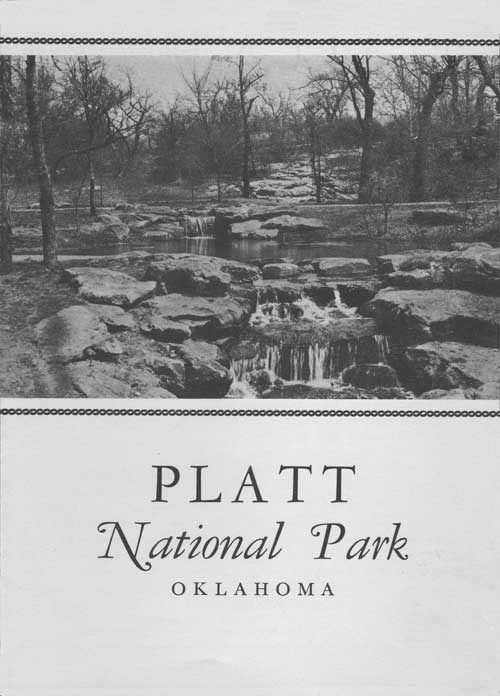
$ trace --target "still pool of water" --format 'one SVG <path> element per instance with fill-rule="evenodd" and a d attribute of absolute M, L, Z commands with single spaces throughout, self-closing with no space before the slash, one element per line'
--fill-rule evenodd
<path fill-rule="evenodd" d="M 129 244 L 89 247 L 77 250 L 61 250 L 61 255 L 112 255 L 134 250 L 142 250 L 159 253 L 188 253 L 215 256 L 245 262 L 261 259 L 276 259 L 288 257 L 296 262 L 308 259 L 322 257 L 362 257 L 373 261 L 379 255 L 394 253 L 418 247 L 414 241 L 363 240 L 314 242 L 279 242 L 272 240 L 234 240 L 227 242 L 208 237 L 175 240 L 149 241 L 147 245 L 141 244 Z"/>

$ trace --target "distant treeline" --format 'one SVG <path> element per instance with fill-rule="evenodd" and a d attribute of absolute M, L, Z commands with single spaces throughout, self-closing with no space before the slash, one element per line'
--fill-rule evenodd
<path fill-rule="evenodd" d="M 291 90 L 277 93 L 266 88 L 266 75 L 259 60 L 248 56 L 219 57 L 224 69 L 194 70 L 184 77 L 185 89 L 171 104 L 162 107 L 129 76 L 119 80 L 112 78 L 104 58 L 87 56 L 57 57 L 0 57 L 0 197 L 3 258 L 7 252 L 5 231 L 9 226 L 9 202 L 16 187 L 37 181 L 41 190 L 43 225 L 51 227 L 51 187 L 53 180 L 70 184 L 75 206 L 85 201 L 92 215 L 96 214 L 99 178 L 109 177 L 163 184 L 181 181 L 192 188 L 208 182 L 217 184 L 220 198 L 223 182 L 235 183 L 246 198 L 252 194 L 251 178 L 265 174 L 270 164 L 307 156 L 311 165 L 311 179 L 320 202 L 326 155 L 333 150 L 359 148 L 357 186 L 359 202 L 385 202 L 492 197 L 498 185 L 497 172 L 500 106 L 499 59 L 492 56 L 398 56 L 386 57 L 358 56 L 325 56 L 324 69 L 303 79 Z"/>

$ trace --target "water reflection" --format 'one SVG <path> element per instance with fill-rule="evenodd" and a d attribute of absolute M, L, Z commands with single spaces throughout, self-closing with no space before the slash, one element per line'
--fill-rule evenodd
<path fill-rule="evenodd" d="M 207 237 L 186 237 L 181 239 L 163 240 L 148 240 L 147 244 L 134 243 L 109 246 L 88 247 L 77 250 L 68 250 L 62 253 L 89 255 L 111 255 L 139 249 L 159 253 L 188 253 L 215 256 L 245 262 L 263 258 L 271 260 L 288 257 L 297 262 L 312 258 L 325 257 L 360 257 L 373 260 L 379 255 L 404 251 L 419 246 L 411 241 L 398 241 L 364 240 L 292 243 L 280 242 L 273 240 L 257 240 L 245 239 L 228 241 Z"/>

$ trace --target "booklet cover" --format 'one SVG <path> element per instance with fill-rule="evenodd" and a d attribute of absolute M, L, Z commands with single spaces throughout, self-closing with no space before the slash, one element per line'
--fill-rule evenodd
<path fill-rule="evenodd" d="M 69 39 L 3 38 L 0 54 L 0 385 L 1 547 L 0 693 L 5 696 L 194 696 L 202 693 L 253 696 L 490 696 L 498 693 L 500 642 L 498 472 L 500 393 L 499 67 L 498 40 L 468 41 L 324 40 L 227 40 Z"/>

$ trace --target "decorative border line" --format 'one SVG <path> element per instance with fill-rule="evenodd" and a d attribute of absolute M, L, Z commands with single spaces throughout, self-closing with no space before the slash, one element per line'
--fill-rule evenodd
<path fill-rule="evenodd" d="M 0 37 L 0 45 L 109 45 L 132 46 L 290 46 L 450 46 L 496 47 L 500 45 L 500 38 L 490 39 L 413 38 L 265 38 L 189 38 L 89 37 Z M 443 411 L 341 410 L 251 409 L 94 409 L 76 408 L 72 409 L 26 408 L 0 408 L 0 416 L 60 415 L 65 416 L 233 416 L 313 417 L 390 417 L 459 418 L 500 417 L 500 411 Z"/>
<path fill-rule="evenodd" d="M 327 417 L 420 417 L 431 418 L 435 417 L 462 418 L 470 417 L 475 418 L 485 417 L 494 418 L 500 417 L 500 410 L 494 411 L 456 411 L 382 410 L 314 410 L 303 409 L 299 410 L 275 409 L 156 409 L 126 409 L 76 408 L 72 409 L 42 408 L 0 408 L 0 416 L 30 416 L 34 415 L 61 416 L 175 416 L 233 416 L 316 417 L 320 416 Z"/>
<path fill-rule="evenodd" d="M 419 38 L 319 38 L 183 38 L 97 37 L 0 37 L 0 44 L 19 45 L 25 44 L 40 45 L 44 44 L 53 45 L 112 45 L 135 46 L 227 46 L 232 45 L 247 46 L 373 46 L 463 46 L 492 47 L 500 46 L 500 38 L 483 39 Z"/>

